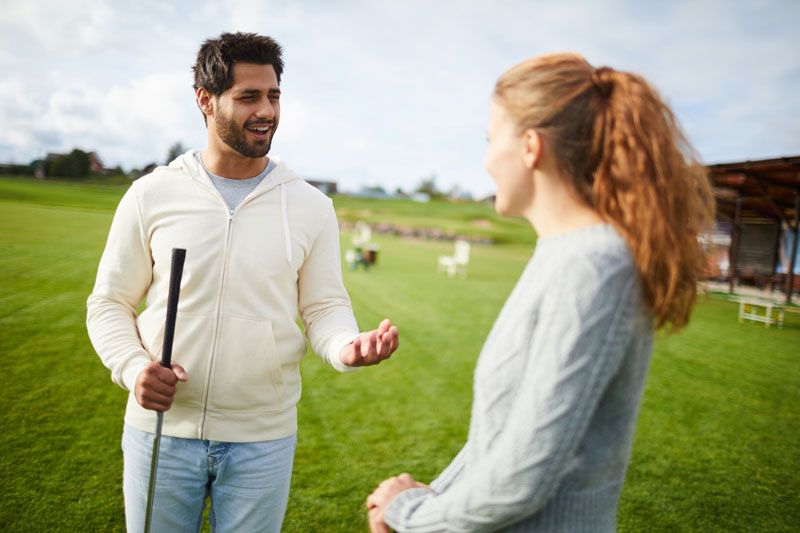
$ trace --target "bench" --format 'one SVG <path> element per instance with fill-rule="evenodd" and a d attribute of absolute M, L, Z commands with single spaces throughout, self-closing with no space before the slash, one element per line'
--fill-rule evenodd
<path fill-rule="evenodd" d="M 775 323 L 781 329 L 784 321 L 784 305 L 771 301 L 752 298 L 739 297 L 739 323 L 748 320 L 764 323 L 766 328 Z"/>

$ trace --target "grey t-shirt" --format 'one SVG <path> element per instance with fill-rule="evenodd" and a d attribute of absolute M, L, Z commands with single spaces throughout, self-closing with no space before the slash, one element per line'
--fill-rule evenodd
<path fill-rule="evenodd" d="M 209 176 L 212 182 L 223 197 L 232 213 L 236 208 L 263 180 L 277 165 L 273 160 L 269 160 L 265 169 L 259 174 L 251 178 L 241 179 L 232 179 L 219 176 L 210 172 L 203 162 L 200 156 L 200 152 L 195 152 L 195 157 L 200 163 Z"/>

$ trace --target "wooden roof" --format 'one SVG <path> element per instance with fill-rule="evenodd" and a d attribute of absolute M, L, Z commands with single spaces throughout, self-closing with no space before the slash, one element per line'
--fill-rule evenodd
<path fill-rule="evenodd" d="M 793 225 L 797 223 L 797 203 L 800 196 L 800 155 L 763 160 L 716 164 L 707 166 L 717 202 L 717 212 L 719 216 L 733 220 L 735 216 L 737 198 L 741 198 L 741 218 L 769 218 Z"/>

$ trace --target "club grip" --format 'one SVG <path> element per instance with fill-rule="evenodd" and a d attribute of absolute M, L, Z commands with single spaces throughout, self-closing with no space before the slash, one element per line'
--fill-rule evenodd
<path fill-rule="evenodd" d="M 162 367 L 171 368 L 171 363 L 172 349 L 181 281 L 186 253 L 186 249 L 173 248 L 172 252 L 171 269 L 167 307 L 166 321 L 162 354 L 161 363 Z"/>

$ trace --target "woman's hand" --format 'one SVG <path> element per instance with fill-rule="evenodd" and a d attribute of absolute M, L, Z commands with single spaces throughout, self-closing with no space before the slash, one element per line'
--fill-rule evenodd
<path fill-rule="evenodd" d="M 428 485 L 418 482 L 409 474 L 403 473 L 404 474 L 384 480 L 373 492 L 366 500 L 366 504 L 368 511 L 369 526 L 372 533 L 389 533 L 390 530 L 384 521 L 384 512 L 386 508 L 390 503 L 399 493 L 412 488 L 429 488 Z"/>

